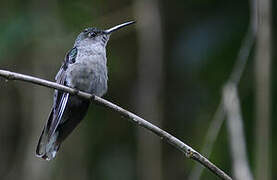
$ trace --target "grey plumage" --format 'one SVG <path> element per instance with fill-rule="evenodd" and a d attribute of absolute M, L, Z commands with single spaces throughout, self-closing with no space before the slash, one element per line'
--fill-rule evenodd
<path fill-rule="evenodd" d="M 107 30 L 100 30 L 96 28 L 88 28 L 79 34 L 72 49 L 66 55 L 62 66 L 57 74 L 55 79 L 57 83 L 99 96 L 103 96 L 107 90 L 107 82 L 108 78 L 107 73 L 106 45 L 112 32 L 135 22 L 131 21 L 114 27 Z M 71 95 L 61 91 L 55 90 L 54 95 L 54 103 L 47 122 L 46 123 L 40 136 L 36 151 L 37 156 L 47 160 L 50 160 L 54 158 L 59 149 L 61 144 L 64 140 L 74 129 L 84 117 L 87 112 L 90 102 L 87 100 L 80 97 Z"/>

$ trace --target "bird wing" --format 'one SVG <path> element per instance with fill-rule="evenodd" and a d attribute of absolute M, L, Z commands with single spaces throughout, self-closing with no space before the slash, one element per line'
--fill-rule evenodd
<path fill-rule="evenodd" d="M 61 93 L 59 103 L 58 101 L 57 106 L 53 108 L 53 114 L 51 122 L 49 120 L 50 124 L 48 131 L 48 137 L 50 138 L 54 133 L 60 123 L 61 120 L 66 107 L 67 101 L 68 103 L 69 93 Z M 58 93 L 60 93 L 59 91 Z"/>
<path fill-rule="evenodd" d="M 54 92 L 54 100 L 52 109 L 49 115 L 48 119 L 40 136 L 37 148 L 37 155 L 39 155 L 42 153 L 39 153 L 41 148 L 42 148 L 42 145 L 46 145 L 49 141 L 52 135 L 53 135 L 61 121 L 64 112 L 69 98 L 69 93 L 66 93 L 62 91 L 56 90 Z M 76 59 L 78 50 L 77 51 L 77 47 L 73 47 L 67 54 L 64 59 L 64 61 L 60 69 L 55 78 L 56 82 L 63 85 L 66 85 L 66 71 L 68 67 L 68 65 L 74 63 Z"/>
<path fill-rule="evenodd" d="M 57 128 L 60 123 L 68 101 L 69 97 L 69 93 L 66 93 L 62 91 L 56 90 L 55 89 L 54 96 L 53 113 L 52 120 L 49 121 L 48 137 L 51 137 Z M 73 47 L 67 54 L 65 57 L 64 62 L 62 66 L 57 74 L 55 78 L 56 82 L 63 85 L 66 85 L 66 71 L 68 67 L 69 64 L 71 64 L 75 63 L 77 55 L 78 49 L 77 51 L 77 47 Z"/>
<path fill-rule="evenodd" d="M 39 157 L 43 157 L 41 158 L 49 160 L 54 157 L 56 152 L 59 148 L 60 144 L 59 142 L 54 142 L 58 139 L 54 135 L 53 139 L 52 137 L 58 126 L 61 119 L 63 113 L 65 109 L 69 94 L 61 92 L 62 91 L 55 90 L 54 95 L 54 101 L 53 106 L 50 113 L 47 121 L 40 136 L 36 150 L 36 155 Z M 64 85 L 65 79 L 65 69 L 61 68 L 58 73 L 56 77 L 56 82 Z M 50 139 L 52 138 L 53 140 Z"/>

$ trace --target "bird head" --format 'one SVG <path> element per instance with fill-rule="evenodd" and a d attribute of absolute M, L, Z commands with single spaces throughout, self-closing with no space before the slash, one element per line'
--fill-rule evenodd
<path fill-rule="evenodd" d="M 104 30 L 103 30 L 93 27 L 86 28 L 80 33 L 75 41 L 75 46 L 89 45 L 98 44 L 105 47 L 108 41 L 111 34 L 116 31 L 131 24 L 135 23 L 135 21 L 131 21 L 124 23 L 120 24 L 108 29 Z"/>

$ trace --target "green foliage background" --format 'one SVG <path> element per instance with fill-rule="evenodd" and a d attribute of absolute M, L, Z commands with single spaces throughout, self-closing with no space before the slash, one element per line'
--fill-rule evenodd
<path fill-rule="evenodd" d="M 238 53 L 241 42 L 246 32 L 249 19 L 249 6 L 246 0 L 177 0 L 173 1 L 159 1 L 160 6 L 164 44 L 163 94 L 161 98 L 164 118 L 162 128 L 177 136 L 199 151 L 202 146 L 208 126 L 219 102 L 222 86 L 229 76 Z M 119 115 L 97 106 L 91 106 L 88 114 L 82 123 L 66 141 L 63 145 L 55 160 L 47 163 L 33 156 L 38 137 L 50 110 L 53 90 L 17 82 L 7 82 L 0 78 L 0 175 L 1 179 L 102 179 L 119 179 L 123 180 L 137 179 L 137 127 L 120 117 Z M 71 48 L 77 35 L 84 27 L 93 26 L 104 28 L 130 20 L 136 20 L 133 10 L 134 1 L 126 0 L 78 0 L 51 0 L 47 1 L 37 0 L 2 0 L 0 8 L 0 68 L 36 76 L 47 79 L 53 80 L 66 52 Z M 135 103 L 137 74 L 138 48 L 137 28 L 133 26 L 114 34 L 111 38 L 107 47 L 107 52 L 109 72 L 109 89 L 105 98 L 114 102 L 129 110 L 136 112 Z M 252 172 L 255 166 L 255 125 L 253 59 L 253 51 L 239 87 L 247 144 L 248 155 Z M 163 179 L 186 179 L 195 163 L 185 158 L 177 151 L 167 144 L 163 143 L 162 148 L 162 173 Z M 231 175 L 231 163 L 228 139 L 224 125 L 217 140 L 210 160 L 227 172 Z M 276 100 L 275 43 L 275 35 L 273 40 L 272 90 L 272 152 L 276 151 L 276 125 L 275 118 Z M 273 178 L 277 175 L 275 160 L 277 156 L 273 153 L 272 160 Z M 273 0 L 273 34 L 276 28 L 275 14 L 276 4 Z M 213 175 L 205 169 L 203 179 L 214 179 Z"/>

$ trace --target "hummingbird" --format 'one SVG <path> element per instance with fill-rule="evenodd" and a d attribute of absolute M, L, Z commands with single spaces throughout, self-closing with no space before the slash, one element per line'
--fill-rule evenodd
<path fill-rule="evenodd" d="M 109 29 L 103 30 L 93 27 L 85 28 L 77 37 L 73 47 L 66 55 L 60 69 L 55 77 L 55 81 L 60 84 L 101 97 L 107 92 L 107 82 L 108 78 L 107 71 L 106 45 L 112 32 L 116 31 L 131 24 L 135 23 L 135 21 L 130 21 L 125 23 L 117 25 Z M 36 150 L 36 156 L 40 157 L 46 160 L 50 160 L 55 157 L 62 143 L 76 127 L 85 116 L 88 110 L 90 104 L 89 100 L 58 90 L 54 90 L 54 100 L 50 114 L 40 136 Z"/>

